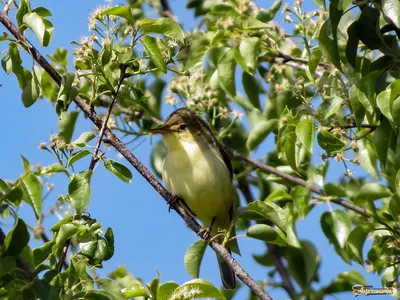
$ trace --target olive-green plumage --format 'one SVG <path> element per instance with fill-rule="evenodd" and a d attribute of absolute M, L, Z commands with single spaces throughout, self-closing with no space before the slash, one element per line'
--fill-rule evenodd
<path fill-rule="evenodd" d="M 189 209 L 202 223 L 204 228 L 210 228 L 212 237 L 218 233 L 218 229 L 229 230 L 234 211 L 233 207 L 234 189 L 232 182 L 232 167 L 228 155 L 212 133 L 206 122 L 189 109 L 181 108 L 173 112 L 166 120 L 161 128 L 150 130 L 150 132 L 162 134 L 168 150 L 164 163 L 163 176 L 164 183 L 169 191 L 183 199 Z M 229 289 L 235 289 L 235 277 L 231 268 L 217 256 L 223 285 Z M 236 238 L 229 245 L 229 249 L 240 254 Z M 231 236 L 236 234 L 232 229 Z M 222 237 L 217 241 L 222 242 Z"/>

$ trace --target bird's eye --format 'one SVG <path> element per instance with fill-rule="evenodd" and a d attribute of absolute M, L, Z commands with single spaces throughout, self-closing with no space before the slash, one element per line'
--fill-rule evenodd
<path fill-rule="evenodd" d="M 181 124 L 179 128 L 181 131 L 185 130 L 187 127 L 187 125 L 185 124 Z"/>

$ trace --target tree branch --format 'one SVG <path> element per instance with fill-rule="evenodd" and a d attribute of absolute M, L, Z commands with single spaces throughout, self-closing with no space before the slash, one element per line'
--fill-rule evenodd
<path fill-rule="evenodd" d="M 284 285 L 283 286 L 289 295 L 291 299 L 296 299 L 296 292 L 291 278 L 288 271 L 282 261 L 282 259 L 278 252 L 278 246 L 266 242 L 267 249 L 271 256 L 272 260 L 278 271 L 282 279 Z M 238 186 L 248 204 L 254 201 L 254 198 L 252 193 L 247 182 L 247 180 L 242 178 L 238 180 Z"/>
<path fill-rule="evenodd" d="M 190 229 L 207 241 L 209 245 L 218 255 L 222 259 L 232 268 L 238 278 L 252 290 L 260 299 L 265 300 L 272 299 L 264 289 L 260 287 L 257 283 L 231 255 L 225 247 L 216 242 L 207 240 L 205 236 L 206 232 L 179 204 L 176 200 L 171 205 L 174 210 L 180 215 Z M 111 145 L 140 173 L 165 200 L 168 204 L 173 197 L 161 184 L 154 176 L 129 150 L 116 135 L 105 126 L 105 134 Z M 32 44 L 28 42 L 26 38 L 20 33 L 17 27 L 13 24 L 11 20 L 4 12 L 0 12 L 0 22 L 20 41 L 25 45 L 26 49 L 40 66 L 54 79 L 56 83 L 60 86 L 61 82 L 61 77 L 56 71 Z M 104 124 L 102 118 L 95 113 L 88 104 L 78 96 L 74 100 L 75 103 L 100 130 Z"/>
<path fill-rule="evenodd" d="M 295 185 L 299 185 L 303 186 L 307 188 L 311 191 L 317 194 L 325 196 L 329 196 L 322 189 L 312 185 L 312 184 L 300 178 L 295 177 L 285 173 L 273 167 L 266 165 L 259 161 L 242 154 L 235 150 L 227 149 L 228 152 L 234 157 L 247 162 L 252 165 L 264 171 L 278 176 L 285 180 L 295 184 Z M 364 216 L 369 217 L 365 209 L 340 198 L 333 198 L 335 199 L 330 199 L 330 201 L 341 206 L 354 211 Z"/>
<path fill-rule="evenodd" d="M 161 14 L 165 17 L 166 17 L 170 18 L 175 19 L 175 16 L 171 9 L 169 5 L 168 0 L 160 0 L 160 3 L 162 8 L 162 12 Z"/>

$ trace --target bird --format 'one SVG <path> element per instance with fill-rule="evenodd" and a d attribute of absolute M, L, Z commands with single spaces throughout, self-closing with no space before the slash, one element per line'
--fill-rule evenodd
<path fill-rule="evenodd" d="M 218 233 L 224 232 L 231 237 L 236 235 L 234 225 L 230 226 L 234 220 L 234 187 L 232 182 L 233 172 L 230 160 L 226 152 L 215 136 L 206 122 L 194 112 L 184 107 L 173 111 L 159 128 L 150 129 L 149 132 L 153 134 L 161 134 L 166 145 L 167 151 L 164 161 L 162 176 L 166 188 L 172 195 L 183 199 L 183 206 L 195 217 L 201 221 L 203 226 L 217 242 L 222 243 L 225 235 Z M 236 285 L 235 275 L 231 267 L 217 255 L 218 263 L 222 282 L 225 289 L 235 289 Z M 228 251 L 232 251 L 240 255 L 237 239 L 232 239 L 226 246 Z"/>

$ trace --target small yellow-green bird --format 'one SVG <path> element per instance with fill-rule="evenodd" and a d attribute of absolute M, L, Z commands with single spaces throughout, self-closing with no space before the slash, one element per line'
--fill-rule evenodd
<path fill-rule="evenodd" d="M 234 188 L 232 182 L 232 167 L 228 155 L 218 141 L 205 121 L 187 108 L 181 108 L 172 112 L 161 127 L 149 130 L 148 132 L 162 134 L 164 140 L 168 150 L 164 161 L 163 174 L 163 180 L 169 192 L 183 199 L 190 212 L 201 221 L 204 227 L 210 230 L 211 237 L 218 234 L 220 229 L 227 231 L 233 227 L 230 236 L 235 236 L 234 225 L 230 227 L 234 214 L 233 202 L 234 194 Z M 233 269 L 217 256 L 223 286 L 227 289 L 234 289 L 236 284 Z M 233 239 L 228 245 L 229 249 L 240 255 L 237 240 Z M 220 238 L 215 239 L 220 243 L 224 240 L 222 234 Z"/>

